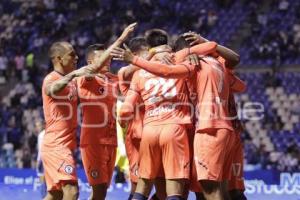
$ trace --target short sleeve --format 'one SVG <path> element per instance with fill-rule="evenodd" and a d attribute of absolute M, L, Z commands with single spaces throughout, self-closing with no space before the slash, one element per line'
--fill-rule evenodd
<path fill-rule="evenodd" d="M 57 77 L 53 76 L 53 74 L 48 74 L 44 79 L 42 89 L 44 94 L 45 92 L 46 94 L 45 88 L 46 90 L 46 86 L 52 83 L 58 79 Z"/>

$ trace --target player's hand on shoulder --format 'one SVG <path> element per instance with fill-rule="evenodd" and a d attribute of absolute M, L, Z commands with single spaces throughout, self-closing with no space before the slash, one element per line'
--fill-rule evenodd
<path fill-rule="evenodd" d="M 113 58 L 114 60 L 118 60 L 123 61 L 130 63 L 133 61 L 134 56 L 132 52 L 130 50 L 125 44 L 124 47 L 126 49 L 123 49 L 119 47 L 114 48 L 110 54 Z"/>
<path fill-rule="evenodd" d="M 201 35 L 194 32 L 190 32 L 192 31 L 185 33 L 184 32 L 183 37 L 184 37 L 186 41 L 190 42 L 191 47 L 192 46 L 194 45 L 203 43 L 208 41 L 207 39 L 201 36 Z"/>
<path fill-rule="evenodd" d="M 198 55 L 196 54 L 192 54 L 188 56 L 187 56 L 186 60 L 188 60 L 190 65 L 199 66 L 200 66 L 200 59 Z"/>
<path fill-rule="evenodd" d="M 91 73 L 93 73 L 92 69 L 88 66 L 83 66 L 85 67 L 82 67 L 72 72 L 76 78 L 77 77 L 93 74 Z"/>

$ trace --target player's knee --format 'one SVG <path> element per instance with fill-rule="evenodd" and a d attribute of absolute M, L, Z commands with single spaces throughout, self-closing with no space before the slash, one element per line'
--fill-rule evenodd
<path fill-rule="evenodd" d="M 221 190 L 221 185 L 220 183 L 216 181 L 207 180 L 204 180 L 200 181 L 200 183 L 205 193 L 209 194 L 213 193 L 218 192 Z"/>
<path fill-rule="evenodd" d="M 144 195 L 147 196 L 148 196 L 152 188 L 153 182 L 153 180 L 148 179 L 144 179 L 140 178 L 138 181 L 135 193 L 139 193 Z"/>
<path fill-rule="evenodd" d="M 184 191 L 185 183 L 186 181 L 183 179 L 176 179 L 172 180 L 168 179 L 167 181 L 166 179 L 166 192 L 168 196 L 179 195 L 183 195 Z"/>
<path fill-rule="evenodd" d="M 62 191 L 49 191 L 46 196 L 45 196 L 43 200 L 61 200 L 63 199 L 63 195 Z"/>
<path fill-rule="evenodd" d="M 66 199 L 74 200 L 78 200 L 77 199 L 79 195 L 78 187 L 74 185 L 68 185 L 66 186 L 65 186 L 63 190 L 64 190 L 64 198 L 67 197 Z"/>

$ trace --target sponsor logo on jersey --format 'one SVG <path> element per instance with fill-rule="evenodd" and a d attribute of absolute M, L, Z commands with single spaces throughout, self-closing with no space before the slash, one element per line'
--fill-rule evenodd
<path fill-rule="evenodd" d="M 165 113 L 171 112 L 175 110 L 174 106 L 170 105 L 166 105 L 168 106 L 161 106 L 151 110 L 149 110 L 147 114 L 149 115 L 147 116 L 155 116 Z"/>

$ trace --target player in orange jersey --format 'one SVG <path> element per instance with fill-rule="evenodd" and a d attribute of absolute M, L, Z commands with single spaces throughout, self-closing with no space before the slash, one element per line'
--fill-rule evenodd
<path fill-rule="evenodd" d="M 95 63 L 74 71 L 78 58 L 72 45 L 67 42 L 55 42 L 50 48 L 49 55 L 55 70 L 53 71 L 44 78 L 42 89 L 44 116 L 46 123 L 45 134 L 41 149 L 42 160 L 45 172 L 45 177 L 48 191 L 47 195 L 44 199 L 48 200 L 55 199 L 77 199 L 78 195 L 77 177 L 76 173 L 75 162 L 73 155 L 73 151 L 76 147 L 77 110 L 77 94 L 75 78 L 84 75 L 92 73 L 98 70 L 109 57 L 110 51 L 122 43 L 133 30 L 136 24 L 130 24 L 125 30 L 115 43 L 101 56 L 97 58 Z"/>
<path fill-rule="evenodd" d="M 46 197 L 43 199 L 62 199 L 63 197 L 69 199 L 77 199 L 78 188 L 77 187 L 77 178 L 75 166 L 75 161 L 72 154 L 76 147 L 77 107 L 77 98 L 76 85 L 72 78 L 88 73 L 87 68 L 83 68 L 74 71 L 78 58 L 71 44 L 64 42 L 57 42 L 52 45 L 49 52 L 50 57 L 54 67 L 54 71 L 53 71 L 45 77 L 42 88 L 43 104 L 44 113 L 46 125 L 44 139 L 41 148 L 41 154 L 45 172 L 45 178 L 48 192 Z"/>
<path fill-rule="evenodd" d="M 126 135 L 125 142 L 126 151 L 129 162 L 130 173 L 131 187 L 131 191 L 129 199 L 131 199 L 135 191 L 138 179 L 138 171 L 137 173 L 138 168 L 139 150 L 142 132 L 142 127 L 143 109 L 142 106 L 140 111 L 134 113 L 133 119 L 127 123 Z M 129 44 L 129 48 L 133 54 L 146 58 L 148 57 L 149 53 L 148 51 L 149 47 L 145 39 L 141 37 L 137 37 L 130 40 Z M 121 94 L 125 97 L 129 89 L 130 85 L 130 79 L 129 81 L 125 79 L 126 74 L 125 74 L 128 70 L 133 71 L 139 70 L 135 65 L 129 65 L 121 68 L 118 73 L 119 81 L 119 86 Z"/>
<path fill-rule="evenodd" d="M 241 135 L 240 135 L 243 130 L 243 128 L 241 122 L 238 118 L 236 105 L 233 93 L 234 91 L 230 90 L 229 101 L 229 112 L 231 117 L 232 115 L 233 119 L 232 123 L 235 133 L 235 145 L 232 151 L 233 162 L 231 167 L 232 173 L 231 172 L 231 177 L 228 183 L 228 188 L 230 196 L 232 200 L 245 200 L 247 199 L 244 194 L 245 189 L 243 171 L 244 170 L 243 165 L 244 160 L 243 145 L 241 139 Z"/>
<path fill-rule="evenodd" d="M 130 168 L 131 189 L 131 193 L 128 199 L 131 200 L 136 188 L 137 183 L 138 179 L 138 169 L 139 153 L 139 149 L 141 138 L 143 125 L 142 120 L 144 112 L 144 107 L 141 100 L 139 100 L 140 105 L 139 110 L 136 111 L 133 116 L 133 119 L 127 123 L 127 131 L 125 142 L 126 150 L 129 162 Z M 133 54 L 138 55 L 148 60 L 153 56 L 149 51 L 149 46 L 145 38 L 141 37 L 137 37 L 130 40 L 129 44 L 129 48 Z M 132 76 L 132 72 L 134 72 L 140 68 L 133 65 L 128 65 L 128 66 L 121 68 L 118 73 L 119 81 L 119 87 L 122 94 L 125 97 L 129 89 Z M 165 191 L 165 184 L 164 177 L 160 177 L 155 180 L 155 185 L 156 193 L 149 199 L 154 200 L 161 199 L 165 199 L 166 196 Z"/>
<path fill-rule="evenodd" d="M 115 162 L 116 156 L 117 139 L 115 119 L 116 115 L 116 105 L 118 94 L 118 77 L 109 72 L 110 60 L 109 58 L 99 69 L 95 75 L 82 77 L 77 79 L 78 93 L 80 100 L 80 107 L 82 112 L 81 137 L 80 144 L 83 163 L 86 175 L 89 183 L 92 187 L 91 199 L 105 199 L 107 190 L 110 184 Z M 96 44 L 88 47 L 86 54 L 86 60 L 88 64 L 93 64 L 97 62 L 97 58 L 108 52 L 105 50 L 104 45 Z M 123 40 L 127 37 L 129 33 L 133 31 L 134 27 L 129 27 L 129 29 L 124 31 L 127 35 Z M 98 117 L 95 117 L 95 113 L 97 113 Z"/>
<path fill-rule="evenodd" d="M 197 78 L 195 83 L 198 95 L 196 108 L 197 110 L 198 118 L 196 126 L 196 132 L 194 145 L 195 155 L 195 161 L 197 165 L 197 169 L 198 179 L 203 187 L 205 195 L 207 199 L 221 199 L 229 195 L 225 191 L 223 194 L 220 186 L 227 178 L 228 174 L 225 174 L 224 168 L 226 164 L 225 158 L 223 154 L 229 154 L 231 148 L 233 144 L 231 123 L 228 119 L 228 115 L 227 102 L 229 90 L 229 82 L 228 77 L 222 64 L 212 57 L 203 57 L 201 63 L 201 70 L 197 70 Z M 161 64 L 148 62 L 136 57 L 132 58 L 127 58 L 127 60 L 155 74 L 165 77 L 188 77 L 196 68 L 189 68 L 183 65 L 167 66 Z M 210 139 L 216 136 L 220 138 L 220 142 Z M 217 50 L 225 50 L 218 46 Z M 218 148 L 210 148 L 218 144 Z M 119 53 L 126 57 L 125 52 Z M 221 170 L 216 166 L 222 166 Z M 215 149 L 215 151 L 211 151 L 208 149 Z M 207 148 L 197 148 L 201 146 Z M 208 158 L 212 162 L 207 162 Z M 117 51 L 113 53 L 118 54 Z M 218 162 L 215 164 L 211 163 Z"/>
<path fill-rule="evenodd" d="M 77 79 L 78 93 L 82 115 L 81 130 L 80 147 L 82 159 L 86 175 L 89 183 L 92 187 L 92 191 L 90 199 L 105 199 L 107 188 L 109 187 L 114 168 L 116 155 L 117 140 L 115 118 L 115 109 L 118 93 L 117 77 L 107 72 L 108 67 L 111 63 L 108 59 L 104 65 L 97 74 L 84 76 Z M 86 54 L 87 63 L 92 64 L 95 62 L 96 58 L 101 56 L 105 50 L 104 45 L 95 44 L 88 47 Z"/>
<path fill-rule="evenodd" d="M 135 105 L 138 98 L 142 98 L 145 108 L 144 124 L 140 149 L 140 155 L 139 170 L 140 178 L 133 199 L 146 199 L 149 194 L 151 187 L 145 188 L 144 185 L 152 185 L 153 180 L 159 176 L 160 167 L 163 167 L 166 181 L 166 185 L 167 199 L 181 199 L 183 193 L 183 189 L 186 181 L 189 177 L 189 156 L 188 139 L 185 126 L 191 123 L 189 108 L 188 96 L 186 92 L 186 86 L 183 79 L 166 79 L 158 77 L 143 70 L 140 70 L 134 73 L 133 79 L 124 104 L 121 110 L 121 116 L 126 117 L 132 114 L 133 108 L 129 105 Z M 163 32 L 157 32 L 156 29 L 150 37 L 156 41 L 151 44 L 152 47 L 167 44 L 168 36 Z M 160 52 L 161 56 L 171 54 L 168 52 Z M 182 66 L 190 67 L 188 62 L 184 62 Z"/>

